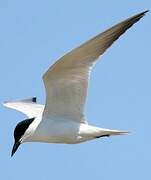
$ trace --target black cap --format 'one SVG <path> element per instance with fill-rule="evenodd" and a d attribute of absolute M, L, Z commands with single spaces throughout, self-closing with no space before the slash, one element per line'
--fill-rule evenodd
<path fill-rule="evenodd" d="M 18 148 L 21 143 L 21 139 L 24 135 L 30 124 L 34 121 L 35 117 L 34 118 L 28 119 L 25 120 L 18 123 L 15 128 L 14 133 L 14 137 L 15 143 L 14 143 L 12 151 L 11 156 L 13 156 L 15 152 L 16 152 Z"/>

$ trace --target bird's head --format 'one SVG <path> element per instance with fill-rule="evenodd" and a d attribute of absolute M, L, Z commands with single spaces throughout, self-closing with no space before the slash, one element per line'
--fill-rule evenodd
<path fill-rule="evenodd" d="M 22 142 L 22 138 L 24 137 L 26 132 L 30 125 L 34 120 L 36 118 L 30 118 L 32 119 L 27 119 L 20 122 L 16 125 L 14 132 L 14 142 L 15 140 L 12 151 L 11 156 L 15 155 L 13 154 L 15 153 Z"/>

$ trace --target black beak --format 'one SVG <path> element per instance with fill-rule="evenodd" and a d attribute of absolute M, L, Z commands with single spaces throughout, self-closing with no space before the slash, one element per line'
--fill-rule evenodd
<path fill-rule="evenodd" d="M 19 146 L 21 143 L 19 142 L 15 142 L 12 150 L 11 157 L 12 157 L 17 150 Z"/>

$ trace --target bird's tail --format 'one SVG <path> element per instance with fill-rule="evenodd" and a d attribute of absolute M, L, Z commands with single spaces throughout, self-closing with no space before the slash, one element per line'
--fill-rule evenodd
<path fill-rule="evenodd" d="M 119 135 L 126 135 L 130 133 L 131 132 L 119 130 L 113 130 L 109 129 L 99 128 L 100 129 L 100 133 L 97 137 L 97 138 L 102 137 L 108 136 Z"/>

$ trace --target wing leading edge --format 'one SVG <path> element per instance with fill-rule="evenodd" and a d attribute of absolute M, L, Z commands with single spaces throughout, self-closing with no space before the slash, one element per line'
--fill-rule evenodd
<path fill-rule="evenodd" d="M 34 98 L 23 99 L 25 100 L 12 101 L 8 101 L 3 103 L 4 106 L 8 108 L 14 109 L 21 112 L 27 116 L 27 117 L 32 118 L 37 116 L 38 115 L 42 114 L 42 113 L 44 109 L 44 105 L 38 104 L 36 102 L 36 97 L 32 97 Z"/>
<path fill-rule="evenodd" d="M 91 39 L 77 48 L 68 53 L 58 60 L 55 64 L 51 66 L 43 76 L 46 92 L 46 105 L 44 111 L 44 116 L 48 118 L 52 117 L 61 118 L 71 119 L 76 121 L 85 123 L 84 112 L 84 107 L 87 93 L 88 81 L 92 66 L 99 57 L 99 56 L 103 54 L 107 48 L 111 46 L 115 40 L 116 40 L 128 29 L 135 23 L 143 17 L 147 11 L 138 14 L 123 21 Z"/>

